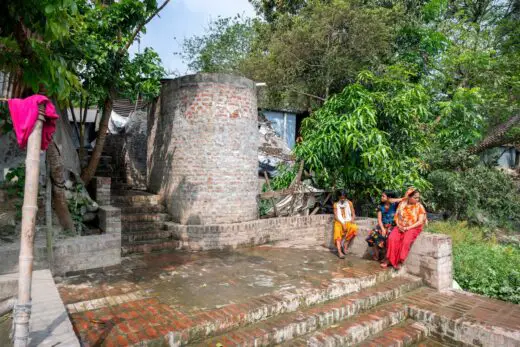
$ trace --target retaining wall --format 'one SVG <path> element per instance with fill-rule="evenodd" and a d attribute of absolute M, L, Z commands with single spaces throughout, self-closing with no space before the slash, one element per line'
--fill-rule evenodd
<path fill-rule="evenodd" d="M 323 243 L 324 238 L 330 229 L 332 220 L 330 215 L 316 215 L 314 216 L 306 216 L 286 217 L 266 219 L 260 219 L 248 222 L 231 224 L 211 225 L 185 225 L 169 222 L 166 223 L 167 230 L 171 232 L 173 237 L 183 241 L 183 247 L 190 250 L 203 250 L 226 249 L 259 245 L 277 241 L 289 240 L 297 238 L 309 238 L 313 239 L 318 243 Z"/>
<path fill-rule="evenodd" d="M 195 251 L 247 247 L 285 240 L 305 239 L 311 243 L 334 249 L 332 224 L 333 220 L 333 215 L 315 215 L 262 219 L 241 223 L 217 225 L 183 225 L 170 222 L 166 223 L 167 230 L 171 232 L 173 238 L 181 240 L 183 248 Z M 422 232 L 413 245 L 405 263 L 407 272 L 422 278 L 428 286 L 441 290 L 451 288 L 453 279 L 452 262 L 452 245 L 450 236 Z M 376 220 L 371 218 L 359 218 L 355 221 L 359 225 L 358 235 L 350 245 L 350 254 L 365 258 L 370 258 L 370 250 L 365 240 L 369 232 L 376 224 Z"/>
<path fill-rule="evenodd" d="M 121 260 L 121 232 L 120 209 L 110 206 L 101 206 L 99 211 L 100 223 L 100 227 L 105 233 L 99 235 L 81 236 L 69 238 L 61 240 L 56 240 L 53 245 L 53 264 L 52 269 L 54 275 L 71 275 L 86 270 L 111 267 L 120 264 Z M 5 244 L 0 246 L 0 274 L 18 273 L 19 252 L 20 250 L 19 243 Z M 46 245 L 45 240 L 39 239 L 34 246 L 34 258 L 33 267 L 35 270 L 48 269 L 49 265 Z"/>

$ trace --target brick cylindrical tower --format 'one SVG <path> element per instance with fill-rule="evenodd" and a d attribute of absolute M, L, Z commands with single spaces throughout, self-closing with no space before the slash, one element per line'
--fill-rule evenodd
<path fill-rule="evenodd" d="M 257 102 L 255 84 L 250 80 L 240 77 L 221 74 L 197 74 L 164 81 L 162 86 L 161 95 L 155 111 L 148 123 L 148 190 L 161 194 L 175 222 L 183 224 L 222 224 L 248 221 L 258 218 L 257 194 L 258 142 Z"/>

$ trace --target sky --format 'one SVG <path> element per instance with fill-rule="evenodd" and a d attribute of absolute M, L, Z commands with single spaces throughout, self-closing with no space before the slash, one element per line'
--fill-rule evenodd
<path fill-rule="evenodd" d="M 188 38 L 195 35 L 199 35 L 203 33 L 212 19 L 216 19 L 218 16 L 229 17 L 238 14 L 244 14 L 251 17 L 255 15 L 252 5 L 246 0 L 170 0 L 170 3 L 161 11 L 160 16 L 153 19 L 146 27 L 146 34 L 141 35 L 140 45 L 134 43 L 129 52 L 133 54 L 138 51 L 139 47 L 141 51 L 146 47 L 151 47 L 159 53 L 165 69 L 179 75 L 185 75 L 188 71 L 187 67 L 180 57 L 173 54 L 180 51 L 180 46 L 184 38 Z M 159 0 L 158 3 L 163 3 Z"/>

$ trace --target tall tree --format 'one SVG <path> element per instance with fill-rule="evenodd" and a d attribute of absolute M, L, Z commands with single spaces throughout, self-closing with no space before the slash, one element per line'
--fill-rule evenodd
<path fill-rule="evenodd" d="M 238 16 L 226 18 L 220 17 L 211 23 L 204 34 L 199 36 L 195 36 L 184 40 L 182 44 L 181 52 L 175 53 L 182 57 L 191 71 L 202 72 L 212 72 L 235 73 L 239 72 L 241 63 L 246 59 L 250 52 L 257 33 L 256 27 L 261 25 L 258 21 L 243 17 L 239 15 Z"/>
<path fill-rule="evenodd" d="M 92 83 L 100 89 L 102 95 L 100 103 L 102 110 L 98 135 L 96 140 L 96 144 L 88 164 L 82 171 L 81 178 L 87 185 L 95 174 L 103 149 L 110 117 L 113 107 L 114 100 L 118 94 L 118 90 L 122 80 L 122 71 L 128 59 L 128 50 L 139 34 L 144 30 L 146 25 L 168 4 L 169 0 L 165 0 L 159 7 L 155 0 L 140 1 L 136 0 L 125 0 L 106 4 L 94 2 L 87 2 L 82 9 L 85 24 L 80 27 L 71 35 L 73 47 L 79 47 L 79 52 L 84 59 L 83 64 L 92 71 Z"/>
<path fill-rule="evenodd" d="M 78 13 L 76 2 L 69 0 L 65 1 L 45 1 L 1 2 L 0 7 L 2 14 L 2 30 L 0 30 L 0 69 L 4 72 L 8 72 L 13 76 L 16 83 L 13 97 L 23 97 L 35 93 L 42 92 L 51 98 L 60 102 L 64 102 L 72 91 L 79 88 L 79 82 L 77 77 L 71 69 L 61 50 L 64 40 L 68 39 L 72 25 L 76 22 L 81 20 Z M 63 164 L 61 156 L 54 152 L 55 144 L 51 143 L 48 158 L 51 169 L 51 176 L 53 180 L 53 204 L 58 216 L 61 225 L 66 229 L 72 229 L 74 226 L 63 191 L 55 184 L 63 180 Z M 2 113 L 2 117 L 8 117 L 6 113 Z"/>
<path fill-rule="evenodd" d="M 280 16 L 275 23 L 261 33 L 250 56 L 242 65 L 242 70 L 245 75 L 259 81 L 267 83 L 272 97 L 286 98 L 303 93 L 310 95 L 320 103 L 331 95 L 342 90 L 344 86 L 355 81 L 358 73 L 363 70 L 377 67 L 380 63 L 386 61 L 392 52 L 393 36 L 401 14 L 398 8 L 388 8 L 364 5 L 361 1 L 335 1 L 329 2 L 311 1 L 295 15 Z"/>

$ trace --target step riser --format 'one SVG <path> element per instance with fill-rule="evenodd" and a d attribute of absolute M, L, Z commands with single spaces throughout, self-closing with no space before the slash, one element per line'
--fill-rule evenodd
<path fill-rule="evenodd" d="M 141 241 L 148 241 L 164 239 L 165 240 L 171 240 L 172 236 L 171 232 L 167 231 L 153 231 L 151 232 L 146 232 L 127 234 L 124 233 L 120 236 L 122 237 L 122 241 L 125 242 L 129 243 Z"/>
<path fill-rule="evenodd" d="M 151 231 L 164 230 L 164 224 L 160 222 L 122 222 L 121 225 L 123 233 L 128 232 L 144 232 Z"/>
<path fill-rule="evenodd" d="M 158 196 L 138 195 L 130 195 L 126 196 L 112 196 L 110 201 L 114 204 L 128 205 L 133 206 L 131 205 L 139 204 L 143 205 L 145 204 L 152 205 L 156 205 L 160 203 L 160 200 Z"/>
<path fill-rule="evenodd" d="M 166 212 L 166 209 L 164 205 L 155 205 L 153 206 L 136 206 L 138 207 L 127 206 L 121 207 L 121 212 L 122 216 L 143 213 L 147 213 L 151 214 L 158 213 L 162 213 Z"/>
<path fill-rule="evenodd" d="M 298 317 L 298 321 L 294 323 L 275 325 L 275 328 L 268 331 L 252 328 L 247 330 L 251 338 L 241 341 L 240 345 L 247 346 L 266 346 L 283 343 L 297 337 L 311 333 L 319 329 L 330 326 L 350 318 L 383 303 L 395 300 L 404 294 L 419 287 L 422 281 L 418 281 L 404 283 L 395 289 L 378 292 L 367 297 L 349 299 L 348 297 L 340 299 L 337 303 L 332 303 L 325 306 L 327 308 L 311 309 L 308 314 L 302 314 Z M 201 346 L 210 344 L 215 345 L 221 337 L 217 337 L 205 342 Z M 398 309 L 399 317 L 405 317 L 406 310 L 404 306 Z"/>
<path fill-rule="evenodd" d="M 124 223 L 155 222 L 163 222 L 168 220 L 169 216 L 166 214 L 148 214 L 144 213 L 138 214 L 124 214 L 122 213 L 121 217 L 121 221 Z"/>
<path fill-rule="evenodd" d="M 131 254 L 140 253 L 148 253 L 160 251 L 165 250 L 170 250 L 179 249 L 180 245 L 179 241 L 163 241 L 165 242 L 158 243 L 140 244 L 136 245 L 128 244 L 123 246 L 121 252 L 122 256 L 126 256 Z"/>
<path fill-rule="evenodd" d="M 423 324 L 416 322 L 407 322 L 403 326 L 393 327 L 379 334 L 379 336 L 373 337 L 357 346 L 358 347 L 371 347 L 375 346 L 386 347 L 395 347 L 393 346 L 405 347 L 415 345 L 429 336 L 429 329 Z"/>
<path fill-rule="evenodd" d="M 374 275 L 361 278 L 351 279 L 346 283 L 337 283 L 331 284 L 327 289 L 317 289 L 277 296 L 277 299 L 267 296 L 253 304 L 249 303 L 247 306 L 247 313 L 239 313 L 235 312 L 231 305 L 218 311 L 220 314 L 215 313 L 211 320 L 203 321 L 188 328 L 180 331 L 173 332 L 171 338 L 176 342 L 175 346 L 179 346 L 199 340 L 224 333 L 238 327 L 256 323 L 264 320 L 270 318 L 318 304 L 357 292 L 388 280 L 396 275 L 391 271 L 382 271 Z"/>
<path fill-rule="evenodd" d="M 325 333 L 319 333 L 315 336 L 310 337 L 307 341 L 308 345 L 319 347 L 329 347 L 352 346 L 360 343 L 390 327 L 400 323 L 406 319 L 406 311 L 403 309 L 394 312 L 390 312 L 380 317 L 374 315 L 373 319 L 361 322 L 353 326 L 348 327 L 339 332 L 329 335 Z"/>

